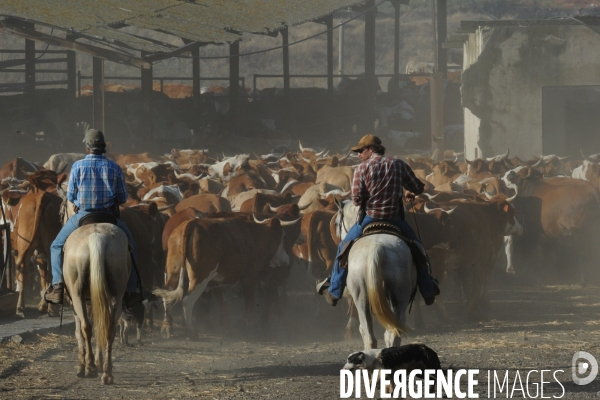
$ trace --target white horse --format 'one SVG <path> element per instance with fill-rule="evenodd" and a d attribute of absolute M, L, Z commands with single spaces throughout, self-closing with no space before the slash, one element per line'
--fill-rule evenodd
<path fill-rule="evenodd" d="M 386 330 L 385 335 L 385 341 L 386 347 L 400 346 L 400 336 L 412 331 L 405 323 L 405 313 L 409 302 L 410 296 L 416 285 L 416 271 L 408 245 L 398 237 L 388 234 L 375 234 L 359 239 L 350 250 L 348 261 L 347 289 L 351 296 L 357 308 L 360 325 L 359 329 L 363 340 L 365 349 L 377 348 L 377 341 L 373 335 L 372 313 Z M 350 202 L 338 205 L 338 213 L 335 219 L 336 233 L 343 240 L 352 226 L 356 223 L 359 208 Z"/>
<path fill-rule="evenodd" d="M 98 377 L 97 366 L 103 366 L 102 384 L 113 384 L 112 367 L 112 346 L 116 332 L 117 321 L 121 313 L 122 299 L 125 292 L 130 272 L 130 263 L 127 235 L 115 225 L 104 223 L 83 226 L 74 231 L 68 238 L 64 247 L 63 273 L 64 281 L 72 300 L 76 324 L 75 333 L 78 341 L 79 353 L 78 377 Z M 96 360 L 91 348 L 92 324 L 86 308 L 85 302 L 88 297 L 91 301 L 92 317 L 96 335 Z"/>
<path fill-rule="evenodd" d="M 102 366 L 103 375 L 100 381 L 104 384 L 113 384 L 112 365 L 112 346 L 116 333 L 117 325 L 122 309 L 122 301 L 130 274 L 130 250 L 126 234 L 116 226 L 108 223 L 100 223 L 87 225 L 77 228 L 68 238 L 63 249 L 63 273 L 64 283 L 72 301 L 76 326 L 75 331 L 79 352 L 78 377 L 92 378 L 98 376 L 97 366 Z M 61 207 L 61 217 L 63 224 L 74 214 L 73 205 L 65 199 Z M 95 360 L 91 345 L 92 325 L 95 329 L 96 347 L 96 355 Z M 85 303 L 87 299 L 91 300 L 91 320 Z M 64 200 L 64 191 L 58 190 Z"/>

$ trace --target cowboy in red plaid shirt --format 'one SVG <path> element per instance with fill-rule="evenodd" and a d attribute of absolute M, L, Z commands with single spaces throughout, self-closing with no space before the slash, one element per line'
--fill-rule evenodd
<path fill-rule="evenodd" d="M 370 223 L 377 221 L 385 221 L 390 222 L 399 227 L 403 236 L 415 241 L 420 242 L 412 229 L 404 219 L 404 210 L 402 200 L 403 188 L 407 190 L 405 197 L 410 200 L 414 200 L 415 196 L 423 192 L 424 185 L 414 174 L 411 168 L 403 161 L 390 156 L 385 156 L 385 150 L 379 138 L 371 134 L 363 137 L 357 146 L 352 147 L 352 151 L 357 152 L 363 162 L 355 169 L 351 193 L 353 204 L 362 207 L 365 213 L 364 217 L 351 228 L 345 238 L 339 245 L 331 277 L 317 285 L 317 291 L 324 296 L 328 303 L 334 306 L 341 297 L 346 284 L 347 270 L 339 267 L 337 258 L 344 243 L 354 240 L 361 236 L 363 228 Z M 417 279 L 420 291 L 427 305 L 433 304 L 439 292 L 439 285 L 429 274 L 428 268 L 417 268 Z"/>

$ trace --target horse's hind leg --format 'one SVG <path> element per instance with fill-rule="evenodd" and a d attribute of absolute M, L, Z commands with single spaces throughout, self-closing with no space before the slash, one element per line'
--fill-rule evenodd
<path fill-rule="evenodd" d="M 113 368 L 112 361 L 112 346 L 114 342 L 116 331 L 114 321 L 111 325 L 110 330 L 108 337 L 108 342 L 105 346 L 106 352 L 104 360 L 103 369 L 103 374 L 101 380 L 103 384 L 113 384 L 113 380 L 112 369 Z"/>
<path fill-rule="evenodd" d="M 85 349 L 84 342 L 81 331 L 81 323 L 78 315 L 75 313 L 74 317 L 76 325 L 75 328 L 75 334 L 78 344 L 78 362 L 77 377 L 81 378 L 85 377 Z"/>
<path fill-rule="evenodd" d="M 348 305 L 349 309 L 348 311 L 349 319 L 345 331 L 345 340 L 352 340 L 354 337 L 354 331 L 356 326 L 358 322 L 356 306 L 354 304 L 352 298 L 348 298 Z"/>
<path fill-rule="evenodd" d="M 85 371 L 84 376 L 87 378 L 97 377 L 97 369 L 94 363 L 94 355 L 92 349 L 92 345 L 91 341 L 92 337 L 92 326 L 89 320 L 87 310 L 80 296 L 73 295 L 72 298 L 74 312 L 77 316 L 79 321 L 79 334 L 81 335 L 84 348 Z M 80 354 L 81 356 L 81 349 Z"/>
<path fill-rule="evenodd" d="M 366 290 L 359 292 L 358 296 L 352 296 L 354 298 L 360 324 L 359 326 L 359 330 L 363 339 L 364 349 L 372 349 L 377 348 L 377 340 L 374 335 L 372 318 Z"/>

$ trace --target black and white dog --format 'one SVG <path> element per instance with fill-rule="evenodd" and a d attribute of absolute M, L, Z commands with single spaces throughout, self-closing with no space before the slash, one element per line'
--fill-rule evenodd
<path fill-rule="evenodd" d="M 398 370 L 406 370 L 407 376 L 413 369 L 418 369 L 422 370 L 429 369 L 433 369 L 437 370 L 441 369 L 440 361 L 436 352 L 430 348 L 423 344 L 411 344 L 402 346 L 379 349 L 371 349 L 353 353 L 348 356 L 344 369 L 353 371 L 357 369 L 367 369 L 371 375 L 374 369 L 389 369 L 393 373 Z"/>

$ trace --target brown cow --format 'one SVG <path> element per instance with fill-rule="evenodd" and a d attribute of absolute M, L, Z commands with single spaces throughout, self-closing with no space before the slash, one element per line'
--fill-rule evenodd
<path fill-rule="evenodd" d="M 165 157 L 154 154 L 147 152 L 138 154 L 119 154 L 115 155 L 115 160 L 120 167 L 125 171 L 127 170 L 126 164 L 127 165 L 138 163 L 146 163 L 162 161 Z"/>
<path fill-rule="evenodd" d="M 215 212 L 227 211 L 231 211 L 231 205 L 225 198 L 212 194 L 198 194 L 185 199 L 176 205 L 175 210 L 180 211 L 190 207 L 207 214 Z"/>
<path fill-rule="evenodd" d="M 20 199 L 11 239 L 15 246 L 17 253 L 15 264 L 18 269 L 17 274 L 17 286 L 20 293 L 17 305 L 17 316 L 24 318 L 24 293 L 28 276 L 26 265 L 33 255 L 36 249 L 43 259 L 50 259 L 50 246 L 60 230 L 62 226 L 59 215 L 62 199 L 57 195 L 46 192 L 39 192 L 26 194 Z M 42 294 L 51 282 L 51 269 L 44 270 L 44 266 L 51 263 L 38 264 Z M 38 306 L 39 311 L 45 311 L 47 306 L 42 297 Z"/>
<path fill-rule="evenodd" d="M 243 192 L 248 191 L 252 189 L 268 189 L 267 185 L 261 177 L 260 177 L 255 171 L 241 173 L 231 178 L 230 178 L 228 186 L 224 189 L 223 196 L 229 199 L 233 199 L 237 195 Z"/>
<path fill-rule="evenodd" d="M 515 189 L 519 197 L 531 197 L 539 199 L 539 212 L 541 230 L 546 239 L 548 249 L 556 254 L 560 266 L 569 266 L 576 265 L 581 268 L 585 266 L 594 269 L 597 258 L 597 247 L 596 241 L 599 235 L 600 199 L 598 189 L 584 180 L 558 177 L 543 179 L 542 173 L 530 167 L 519 167 L 506 174 L 503 180 L 510 189 Z M 569 270 L 569 276 L 578 275 Z M 581 275 L 585 270 L 580 270 Z"/>
<path fill-rule="evenodd" d="M 269 204 L 275 207 L 280 206 L 286 204 L 291 204 L 294 199 L 289 192 L 285 194 L 281 195 L 271 195 L 258 192 L 255 196 L 247 200 L 242 204 L 240 208 L 240 212 L 258 213 L 262 212 L 266 205 Z"/>
<path fill-rule="evenodd" d="M 431 183 L 436 187 L 440 186 L 447 183 L 453 182 L 462 174 L 461 172 L 453 161 L 442 161 L 432 169 L 432 173 L 428 175 L 426 180 Z"/>
<path fill-rule="evenodd" d="M 38 165 L 23 159 L 24 158 L 17 157 L 11 161 L 4 164 L 0 170 L 0 179 L 12 177 L 22 180 L 27 179 L 28 173 L 32 173 L 42 168 Z"/>
<path fill-rule="evenodd" d="M 196 149 L 172 149 L 168 157 L 171 160 L 175 161 L 178 165 L 191 164 L 195 164 L 212 163 L 215 159 L 209 159 L 207 154 L 208 150 L 204 149 L 200 150 Z"/>
<path fill-rule="evenodd" d="M 479 319 L 481 315 L 480 305 L 487 300 L 487 287 L 490 275 L 498 254 L 503 245 L 505 236 L 518 235 L 522 234 L 522 227 L 514 217 L 515 212 L 505 196 L 496 196 L 488 202 L 464 201 L 452 201 L 443 205 L 447 208 L 452 208 L 452 212 L 448 213 L 452 232 L 444 241 L 450 245 L 450 253 L 446 265 L 446 271 L 455 270 L 462 284 L 466 298 L 468 318 Z"/>
<path fill-rule="evenodd" d="M 282 246 L 283 231 L 278 219 L 273 218 L 262 224 L 234 219 L 197 219 L 185 222 L 175 229 L 169 239 L 165 290 L 155 290 L 155 294 L 163 298 L 165 309 L 165 318 L 163 325 L 169 337 L 171 326 L 170 308 L 175 302 L 182 301 L 187 334 L 194 337 L 195 333 L 191 319 L 191 314 L 194 304 L 204 291 L 214 285 L 223 286 L 241 282 L 246 303 L 245 314 L 246 321 L 254 306 L 255 289 L 261 270 L 284 263 L 288 263 L 289 259 Z M 186 271 L 189 281 L 189 286 L 185 298 L 183 289 Z"/>
<path fill-rule="evenodd" d="M 57 172 L 50 170 L 42 169 L 32 173 L 28 176 L 27 180 L 31 185 L 34 189 L 35 192 L 42 191 L 56 191 L 56 187 L 58 183 L 58 177 Z"/>
<path fill-rule="evenodd" d="M 166 253 L 168 249 L 168 240 L 172 232 L 180 225 L 184 222 L 190 220 L 198 218 L 205 218 L 206 214 L 203 213 L 191 207 L 185 209 L 177 212 L 172 216 L 169 219 L 165 225 L 162 234 L 162 250 Z"/>
<path fill-rule="evenodd" d="M 121 207 L 121 218 L 125 223 L 129 229 L 137 247 L 137 252 L 138 258 L 137 263 L 138 269 L 144 289 L 149 289 L 162 286 L 164 279 L 164 273 L 165 253 L 159 243 L 162 238 L 162 233 L 165 226 L 168 221 L 168 216 L 160 212 L 154 203 L 148 204 L 141 204 L 131 207 Z M 153 322 L 151 307 L 148 307 L 147 324 L 151 330 Z"/>

